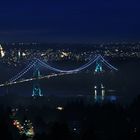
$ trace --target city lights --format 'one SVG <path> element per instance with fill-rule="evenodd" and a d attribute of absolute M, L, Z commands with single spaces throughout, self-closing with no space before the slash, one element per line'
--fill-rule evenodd
<path fill-rule="evenodd" d="M 59 106 L 56 108 L 56 109 L 60 111 L 61 111 L 65 108 Z"/>

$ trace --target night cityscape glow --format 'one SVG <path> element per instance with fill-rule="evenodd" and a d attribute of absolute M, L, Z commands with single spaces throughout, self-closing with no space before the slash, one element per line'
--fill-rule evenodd
<path fill-rule="evenodd" d="M 119 0 L 115 1 L 107 0 L 45 0 L 47 1 L 39 0 L 34 1 L 20 0 L 2 0 L 0 4 L 0 61 L 0 139 L 5 140 L 84 140 L 140 140 L 140 85 L 140 25 L 140 2 L 135 0 Z"/>

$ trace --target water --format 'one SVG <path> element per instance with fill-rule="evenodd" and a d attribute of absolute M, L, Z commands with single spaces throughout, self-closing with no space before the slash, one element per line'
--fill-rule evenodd
<path fill-rule="evenodd" d="M 66 76 L 56 77 L 49 79 L 41 80 L 40 83 L 41 88 L 44 95 L 45 96 L 52 96 L 65 97 L 78 96 L 76 97 L 93 95 L 95 91 L 94 90 L 94 86 L 100 84 L 98 83 L 102 83 L 105 87 L 105 96 L 114 96 L 118 97 L 119 100 L 124 103 L 131 103 L 135 97 L 136 98 L 140 93 L 140 85 L 139 87 L 140 82 L 140 78 L 139 74 L 140 70 L 140 61 L 135 61 L 137 62 L 123 62 L 116 64 L 119 71 L 116 72 L 104 73 L 103 76 L 95 76 L 93 72 L 89 72 L 89 73 L 84 72 L 77 74 L 68 75 Z M 6 90 L 8 92 L 7 93 L 12 95 L 17 94 L 23 96 L 31 96 L 32 94 L 32 87 L 33 83 L 31 82 L 27 82 L 29 83 L 20 84 L 12 86 L 11 85 L 8 89 L 6 88 L 1 88 L 0 91 L 1 95 L 6 94 Z M 1 64 L 0 71 L 1 82 L 7 81 L 7 80 L 12 77 L 9 75 L 13 74 L 14 75 L 18 70 L 13 68 L 9 69 Z"/>

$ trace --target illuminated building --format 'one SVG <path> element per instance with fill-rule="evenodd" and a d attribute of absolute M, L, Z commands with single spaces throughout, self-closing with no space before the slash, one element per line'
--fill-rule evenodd
<path fill-rule="evenodd" d="M 4 52 L 2 47 L 0 43 L 0 56 L 2 59 L 5 55 L 5 52 Z"/>

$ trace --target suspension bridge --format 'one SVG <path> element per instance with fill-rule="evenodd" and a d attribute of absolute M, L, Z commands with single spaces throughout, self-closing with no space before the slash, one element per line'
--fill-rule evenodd
<path fill-rule="evenodd" d="M 95 65 L 94 71 L 95 75 L 97 73 L 102 73 L 104 69 L 103 70 L 103 66 L 106 66 L 109 70 L 114 71 L 118 71 L 118 69 L 112 65 L 107 61 L 101 55 L 97 55 L 92 58 L 85 64 L 77 68 L 71 70 L 67 70 L 59 69 L 48 64 L 48 63 L 37 58 L 33 59 L 26 67 L 17 74 L 11 78 L 11 79 L 6 82 L 2 84 L 0 84 L 0 87 L 3 87 L 26 82 L 33 81 L 33 91 L 32 96 L 43 96 L 42 92 L 41 94 L 41 89 L 39 84 L 39 80 L 59 76 L 73 74 L 75 74 L 81 71 L 83 71 L 94 65 Z M 53 74 L 43 75 L 41 74 L 40 69 L 43 68 L 50 71 L 54 72 Z M 33 73 L 31 77 L 29 78 L 23 78 L 23 77 L 32 70 L 33 70 Z"/>

